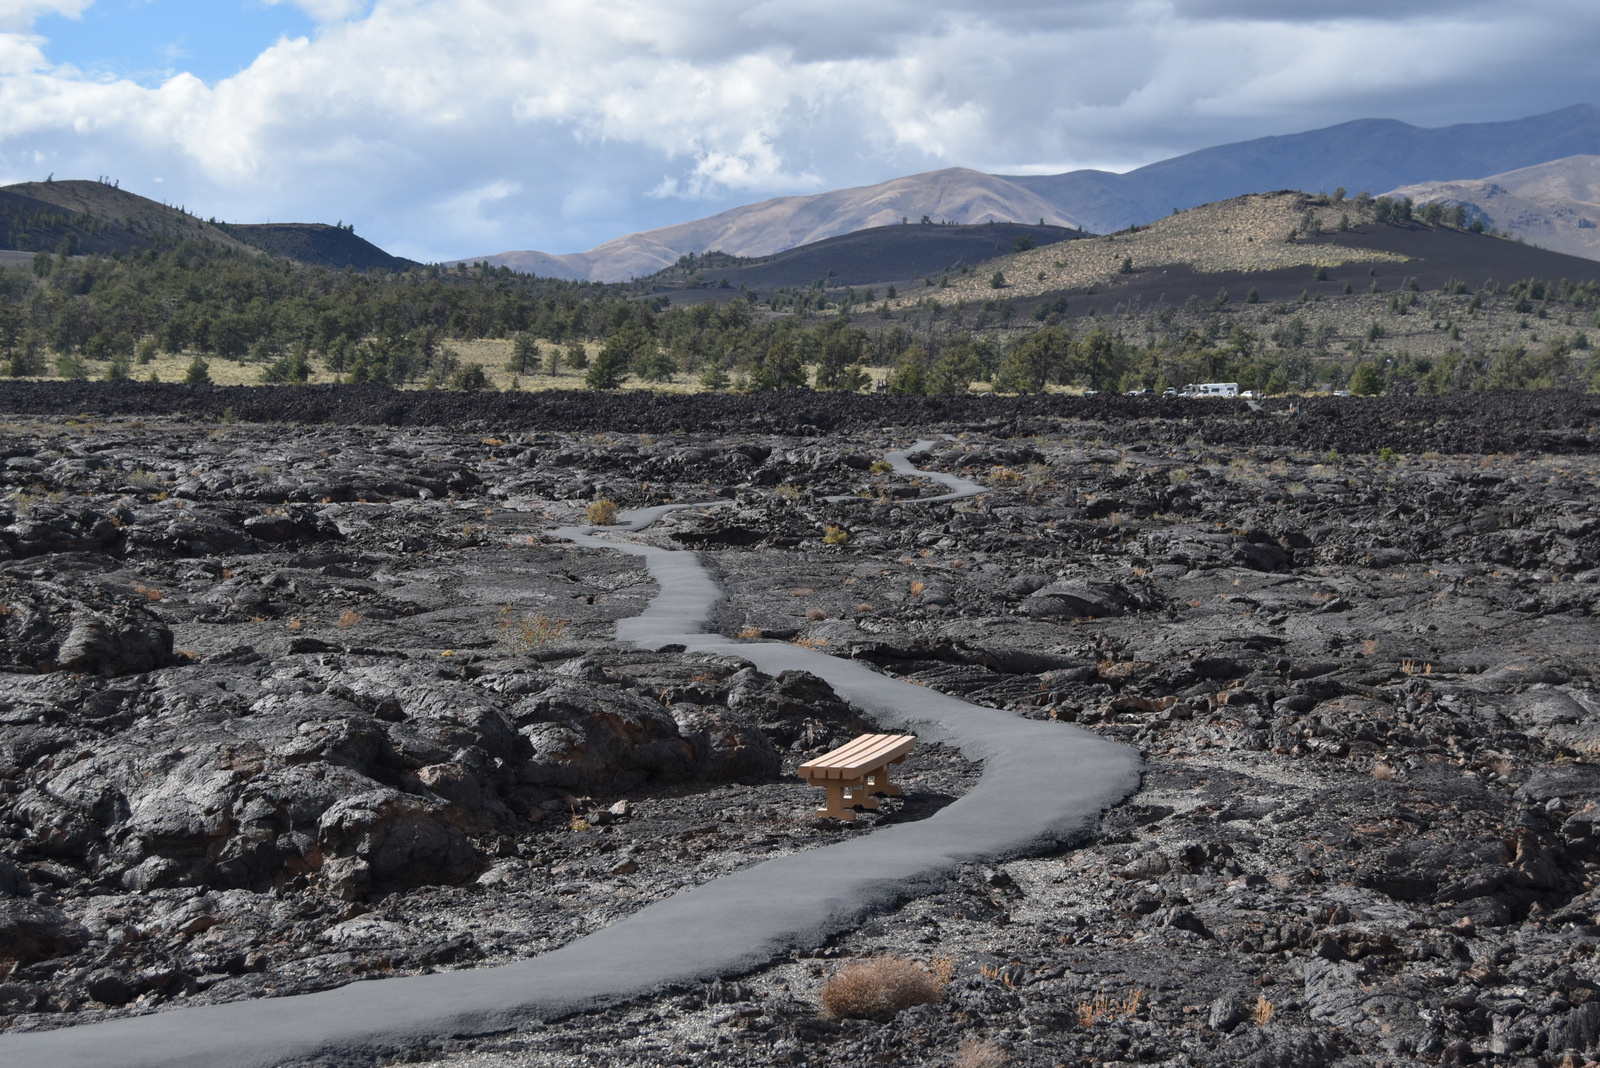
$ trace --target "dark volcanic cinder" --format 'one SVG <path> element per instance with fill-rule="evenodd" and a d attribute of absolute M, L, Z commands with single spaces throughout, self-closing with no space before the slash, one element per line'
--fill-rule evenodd
<path fill-rule="evenodd" d="M 1563 391 L 1449 394 L 1437 397 L 1323 398 L 1303 402 L 1301 416 L 1292 422 L 1264 416 L 1243 405 L 1206 400 L 1051 394 L 1011 397 L 880 395 L 796 390 L 749 394 L 709 393 L 689 395 L 568 391 L 481 393 L 397 390 L 373 384 L 284 387 L 202 387 L 134 382 L 18 381 L 0 391 L 0 413 L 71 416 L 86 412 L 129 417 L 160 416 L 354 426 L 451 426 L 491 431 L 546 431 L 814 436 L 864 432 L 882 427 L 959 429 L 1006 439 L 1070 429 L 1085 434 L 1110 430 L 1119 441 L 1173 444 L 1267 445 L 1358 454 L 1382 449 L 1453 452 L 1585 452 L 1593 449 L 1600 418 L 1600 396 Z M 1289 400 L 1268 401 L 1276 415 L 1286 411 Z"/>
<path fill-rule="evenodd" d="M 903 797 L 849 829 L 809 819 L 816 792 L 791 777 L 794 765 L 872 726 L 811 675 L 764 676 L 736 658 L 641 652 L 612 641 L 612 622 L 642 610 L 655 589 L 635 561 L 551 538 L 591 502 L 725 501 L 675 513 L 639 537 L 701 553 L 728 594 L 714 623 L 723 633 L 801 642 L 1012 714 L 1077 723 L 1142 750 L 1146 780 L 1083 848 L 967 870 L 947 889 L 745 977 L 413 1053 L 465 1065 L 949 1062 L 964 1039 L 1016 1064 L 1582 1064 L 1600 1034 L 1600 782 L 1595 610 L 1600 599 L 1600 416 L 1593 398 L 1560 393 L 1318 402 L 1296 417 L 1219 402 L 833 396 L 457 395 L 360 388 L 233 391 L 62 383 L 8 388 L 0 403 L 14 414 L 0 441 L 0 1020 L 7 1029 L 55 1027 L 166 1007 L 307 991 L 381 975 L 492 965 L 559 946 L 663 896 L 743 866 L 929 814 L 971 788 L 980 770 L 937 746 L 915 750 Z M 818 989 L 849 958 L 908 956 L 948 981 L 941 1000 L 879 1021 L 824 1018 Z M 986 484 L 983 497 L 924 505 L 934 486 L 871 468 L 878 457 L 934 430 L 951 434 L 918 462 Z"/>

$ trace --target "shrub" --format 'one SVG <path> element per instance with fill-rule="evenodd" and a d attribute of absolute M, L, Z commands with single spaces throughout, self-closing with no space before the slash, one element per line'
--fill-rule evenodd
<path fill-rule="evenodd" d="M 501 645 L 511 653 L 525 655 L 561 639 L 565 635 L 566 621 L 552 618 L 542 611 L 517 617 L 508 604 L 502 608 L 502 617 L 498 627 Z"/>
<path fill-rule="evenodd" d="M 347 628 L 358 624 L 363 618 L 361 614 L 352 608 L 347 608 L 342 611 L 337 620 L 337 625 L 342 628 Z"/>
<path fill-rule="evenodd" d="M 586 518 L 591 525 L 601 526 L 613 525 L 616 521 L 618 508 L 614 501 L 602 499 L 590 503 L 586 509 Z"/>
<path fill-rule="evenodd" d="M 1352 393 L 1359 395 L 1375 395 L 1382 391 L 1383 385 L 1382 379 L 1375 365 L 1370 362 L 1364 361 L 1357 364 L 1352 372 L 1349 382 L 1349 388 Z"/>
<path fill-rule="evenodd" d="M 955 1052 L 954 1068 L 1000 1068 L 1010 1062 L 1010 1055 L 994 1041 L 969 1038 L 962 1041 Z"/>
<path fill-rule="evenodd" d="M 212 380 L 209 374 L 209 366 L 201 357 L 195 356 L 185 371 L 183 382 L 189 385 L 210 385 Z"/>
<path fill-rule="evenodd" d="M 287 383 L 303 383 L 309 380 L 313 372 L 306 354 L 302 348 L 297 347 L 295 351 L 278 359 L 263 370 L 260 377 L 262 382 L 270 384 Z"/>
<path fill-rule="evenodd" d="M 882 459 L 873 462 L 869 469 L 870 473 L 879 474 L 888 473 L 893 470 L 893 466 L 889 461 Z"/>
<path fill-rule="evenodd" d="M 834 1018 L 853 1018 L 886 1021 L 902 1010 L 913 1006 L 938 1002 L 943 997 L 944 983 L 917 964 L 903 958 L 888 956 L 852 962 L 834 974 L 821 989 L 820 997 L 825 1015 Z"/>
<path fill-rule="evenodd" d="M 824 533 L 823 540 L 825 544 L 832 546 L 843 546 L 849 543 L 850 534 L 838 525 L 829 525 Z"/>
<path fill-rule="evenodd" d="M 706 390 L 715 392 L 727 390 L 731 384 L 731 380 L 725 369 L 718 363 L 714 362 L 707 365 L 699 380 L 701 387 Z"/>
<path fill-rule="evenodd" d="M 450 377 L 449 384 L 451 389 L 461 391 L 477 391 L 487 389 L 492 385 L 483 366 L 477 362 L 470 362 L 454 370 Z"/>

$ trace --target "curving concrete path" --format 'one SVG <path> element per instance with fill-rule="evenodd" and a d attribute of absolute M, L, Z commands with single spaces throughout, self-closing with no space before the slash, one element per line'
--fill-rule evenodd
<path fill-rule="evenodd" d="M 50 1031 L 0 1035 L 0 1064 L 60 1068 L 262 1068 L 321 1059 L 338 1064 L 401 1049 L 432 1037 L 486 1033 L 652 993 L 669 985 L 749 972 L 797 946 L 812 945 L 906 899 L 937 891 L 962 863 L 999 860 L 1073 841 L 1090 831 L 1101 811 L 1136 789 L 1140 768 L 1137 753 L 1074 727 L 1027 720 L 883 676 L 861 665 L 787 644 L 743 642 L 702 632 L 708 613 L 722 594 L 693 553 L 598 538 L 592 529 L 561 531 L 579 544 L 642 556 L 662 591 L 641 615 L 618 622 L 618 638 L 656 649 L 674 646 L 739 656 L 769 673 L 800 668 L 818 675 L 887 728 L 958 746 L 966 757 L 985 762 L 981 780 L 968 794 L 923 821 L 888 826 L 823 849 L 777 858 L 656 903 L 611 926 L 540 957 L 500 967 L 358 982 L 320 993 L 181 1009 Z M 889 457 L 898 472 L 936 479 L 951 489 L 940 501 L 976 494 L 982 488 L 952 475 L 917 471 L 909 457 L 934 443 L 926 441 Z M 621 529 L 639 530 L 671 507 L 630 514 Z"/>

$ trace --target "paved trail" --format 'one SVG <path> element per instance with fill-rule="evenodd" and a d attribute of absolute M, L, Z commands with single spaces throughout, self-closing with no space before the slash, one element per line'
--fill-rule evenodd
<path fill-rule="evenodd" d="M 768 861 L 648 906 L 625 920 L 540 957 L 505 966 L 348 984 L 328 992 L 167 1011 L 55 1031 L 0 1035 L 0 1065 L 60 1068 L 262 1068 L 323 1058 L 338 1065 L 437 1036 L 484 1033 L 654 992 L 669 984 L 745 973 L 800 945 L 811 945 L 905 899 L 936 891 L 962 863 L 1007 858 L 1074 840 L 1092 829 L 1102 808 L 1119 801 L 1138 786 L 1137 753 L 1071 726 L 1027 720 L 880 675 L 861 665 L 787 644 L 742 642 L 702 631 L 721 592 L 692 553 L 603 539 L 590 529 L 561 532 L 579 544 L 642 556 L 661 591 L 641 615 L 618 622 L 617 638 L 655 649 L 671 646 L 739 656 L 768 673 L 800 668 L 826 679 L 840 695 L 869 712 L 882 727 L 953 745 L 984 766 L 981 780 L 969 793 L 923 821 L 889 826 L 829 847 Z M 936 479 L 951 489 L 940 501 L 973 495 L 982 488 L 956 476 L 916 470 L 909 457 L 933 444 L 926 441 L 889 457 L 898 472 Z M 639 530 L 669 509 L 630 513 L 622 530 Z"/>

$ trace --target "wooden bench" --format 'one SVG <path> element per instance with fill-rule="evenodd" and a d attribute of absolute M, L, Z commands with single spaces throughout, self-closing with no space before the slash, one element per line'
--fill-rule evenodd
<path fill-rule="evenodd" d="M 800 765 L 797 771 L 800 777 L 827 790 L 825 806 L 816 810 L 816 817 L 854 821 L 854 807 L 877 809 L 878 803 L 872 795 L 900 796 L 901 788 L 889 781 L 889 766 L 903 761 L 917 741 L 914 735 L 869 734 L 860 736 L 845 745 Z"/>

